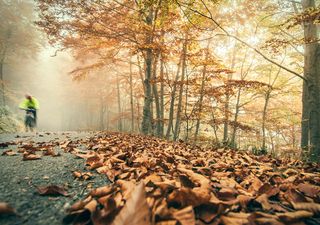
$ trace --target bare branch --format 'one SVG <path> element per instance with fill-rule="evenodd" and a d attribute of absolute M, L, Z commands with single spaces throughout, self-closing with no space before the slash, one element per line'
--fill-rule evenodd
<path fill-rule="evenodd" d="M 187 8 L 193 12 L 201 16 L 210 20 L 221 30 L 226 34 L 226 36 L 234 38 L 234 39 L 251 49 L 264 58 L 264 59 L 277 66 L 294 75 L 307 82 L 308 80 L 304 77 L 298 73 L 284 66 L 273 60 L 267 56 L 259 50 L 236 36 L 230 33 L 223 27 L 213 18 L 211 13 L 209 9 L 206 7 L 207 10 L 210 15 L 211 16 L 206 15 L 201 12 L 197 10 L 184 5 L 184 6 L 180 3 L 177 0 L 177 4 L 181 7 L 179 8 L 183 7 Z M 203 0 L 202 3 L 204 4 Z"/>

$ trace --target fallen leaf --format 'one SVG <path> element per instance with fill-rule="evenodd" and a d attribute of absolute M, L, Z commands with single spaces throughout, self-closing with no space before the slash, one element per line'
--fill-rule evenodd
<path fill-rule="evenodd" d="M 5 156 L 14 156 L 18 154 L 12 150 L 7 150 L 3 152 L 2 155 Z"/>
<path fill-rule="evenodd" d="M 16 212 L 14 208 L 13 208 L 8 204 L 4 202 L 0 202 L 0 215 L 11 215 L 16 214 Z"/>
<path fill-rule="evenodd" d="M 74 171 L 73 174 L 74 177 L 80 180 L 88 180 L 93 178 L 93 174 L 89 172 L 84 172 Z"/>
<path fill-rule="evenodd" d="M 293 203 L 293 207 L 297 210 L 304 210 L 309 211 L 316 215 L 320 215 L 320 204 L 316 203 L 308 203 L 302 202 L 300 203 Z"/>
<path fill-rule="evenodd" d="M 297 221 L 304 218 L 308 218 L 313 216 L 313 213 L 308 211 L 301 210 L 301 211 L 290 212 L 282 213 L 276 213 L 276 214 L 279 218 L 281 220 L 287 223 L 289 223 Z"/>
<path fill-rule="evenodd" d="M 194 213 L 193 208 L 192 206 L 187 206 L 189 207 L 184 208 L 173 213 L 173 218 L 177 219 L 180 223 L 182 225 L 194 225 L 195 223 L 195 217 Z"/>
<path fill-rule="evenodd" d="M 229 213 L 226 215 L 221 216 L 221 220 L 222 224 L 227 225 L 248 225 L 249 223 L 248 219 L 249 215 L 250 214 L 242 213 Z"/>
<path fill-rule="evenodd" d="M 119 214 L 116 216 L 114 222 L 113 220 L 113 225 L 129 225 L 127 224 L 134 225 L 151 225 L 150 216 L 150 211 L 146 200 L 145 191 L 145 187 L 142 181 L 141 183 L 136 186 L 132 193 L 130 198 L 129 198 L 124 206 L 121 210 Z"/>
<path fill-rule="evenodd" d="M 55 185 L 51 185 L 49 186 L 41 187 L 37 187 L 38 193 L 41 195 L 50 195 L 54 196 L 59 195 L 68 196 L 68 194 L 66 190 L 62 187 Z"/>
<path fill-rule="evenodd" d="M 110 194 L 113 190 L 114 189 L 112 185 L 108 185 L 110 186 L 105 186 L 97 188 L 91 191 L 90 195 L 94 197 L 100 197 Z"/>
<path fill-rule="evenodd" d="M 23 154 L 23 161 L 32 160 L 36 160 L 41 159 L 41 156 L 36 154 Z"/>

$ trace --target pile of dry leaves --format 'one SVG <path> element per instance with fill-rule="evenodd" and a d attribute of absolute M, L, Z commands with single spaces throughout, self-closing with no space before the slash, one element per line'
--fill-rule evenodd
<path fill-rule="evenodd" d="M 108 186 L 95 189 L 83 200 L 72 205 L 68 210 L 68 214 L 64 219 L 65 223 L 102 225 L 107 224 L 121 225 L 126 224 L 188 225 L 197 224 L 270 224 L 274 225 L 289 224 L 320 224 L 320 167 L 316 165 L 306 165 L 299 161 L 273 159 L 267 156 L 255 156 L 248 153 L 225 149 L 206 149 L 181 143 L 168 142 L 157 138 L 135 135 L 112 133 L 99 133 L 94 137 L 81 142 L 74 143 L 70 140 L 59 145 L 63 149 L 85 159 L 87 167 L 107 176 L 112 183 Z M 88 151 L 84 151 L 77 148 L 79 144 L 85 145 Z"/>
<path fill-rule="evenodd" d="M 10 150 L 4 151 L 3 155 L 9 156 L 21 153 L 23 160 L 34 160 L 39 159 L 43 156 L 61 156 L 54 150 L 58 147 L 85 160 L 87 168 L 106 175 L 107 179 L 111 181 L 110 185 L 94 189 L 86 198 L 70 207 L 63 223 L 103 225 L 104 224 L 123 225 L 154 224 L 161 225 L 224 224 L 228 225 L 255 224 L 275 225 L 288 224 L 320 224 L 320 166 L 315 164 L 304 164 L 300 161 L 287 159 L 280 160 L 265 156 L 256 156 L 243 151 L 237 151 L 226 149 L 206 149 L 178 142 L 169 142 L 161 139 L 131 134 L 107 133 L 99 133 L 92 137 L 82 140 L 60 142 L 56 141 L 37 143 L 28 142 L 6 143 L 7 146 L 14 144 L 19 147 L 17 152 Z M 60 187 L 52 185 L 47 187 L 37 187 L 40 195 L 61 195 L 68 196 L 67 191 Z M 91 172 L 72 171 L 75 178 L 85 180 L 94 177 Z M 15 210 L 5 203 L 0 203 L 0 214 L 14 214 Z"/>

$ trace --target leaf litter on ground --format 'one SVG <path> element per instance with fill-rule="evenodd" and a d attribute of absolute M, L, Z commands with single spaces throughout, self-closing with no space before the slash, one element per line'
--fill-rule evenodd
<path fill-rule="evenodd" d="M 83 224 L 111 224 L 115 225 L 126 224 L 156 224 L 160 225 L 169 224 L 233 224 L 237 225 L 248 224 L 320 224 L 320 167 L 316 164 L 306 164 L 298 160 L 286 159 L 276 159 L 269 156 L 256 156 L 245 151 L 239 151 L 228 149 L 203 148 L 180 142 L 171 142 L 153 137 L 132 134 L 106 133 L 101 132 L 78 143 L 66 142 L 60 144 L 64 151 L 72 153 L 76 156 L 84 159 L 87 169 L 93 170 L 106 176 L 113 183 L 109 185 L 92 190 L 87 197 L 71 206 L 65 219 L 64 223 Z M 78 145 L 86 146 L 87 151 L 78 149 Z"/>
<path fill-rule="evenodd" d="M 290 224 L 320 224 L 320 164 L 312 164 L 292 159 L 276 159 L 266 155 L 257 156 L 245 151 L 239 151 L 228 149 L 203 148 L 182 142 L 172 142 L 153 137 L 131 134 L 101 132 L 82 140 L 53 141 L 46 143 L 20 142 L 18 152 L 23 153 L 24 160 L 29 160 L 42 158 L 35 152 L 42 151 L 42 155 L 57 156 L 53 149 L 58 146 L 67 153 L 73 154 L 78 158 L 84 159 L 87 170 L 92 170 L 104 175 L 112 184 L 94 189 L 83 199 L 73 204 L 67 211 L 64 223 L 101 225 L 99 224 L 155 224 L 159 225 L 198 224 L 232 224 L 236 225 L 249 224 L 269 224 L 273 225 Z M 39 193 L 68 195 L 63 188 L 50 186 L 38 188 Z M 89 172 L 72 171 L 74 176 L 78 179 L 89 179 L 93 174 Z"/>

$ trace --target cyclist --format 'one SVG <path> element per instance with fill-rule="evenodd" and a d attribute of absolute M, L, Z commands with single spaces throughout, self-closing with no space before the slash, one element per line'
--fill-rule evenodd
<path fill-rule="evenodd" d="M 27 113 L 30 112 L 33 114 L 34 122 L 34 126 L 36 126 L 37 120 L 37 111 L 39 108 L 39 103 L 37 99 L 29 94 L 27 94 L 26 93 L 25 98 L 19 105 L 19 108 L 27 111 Z"/>

